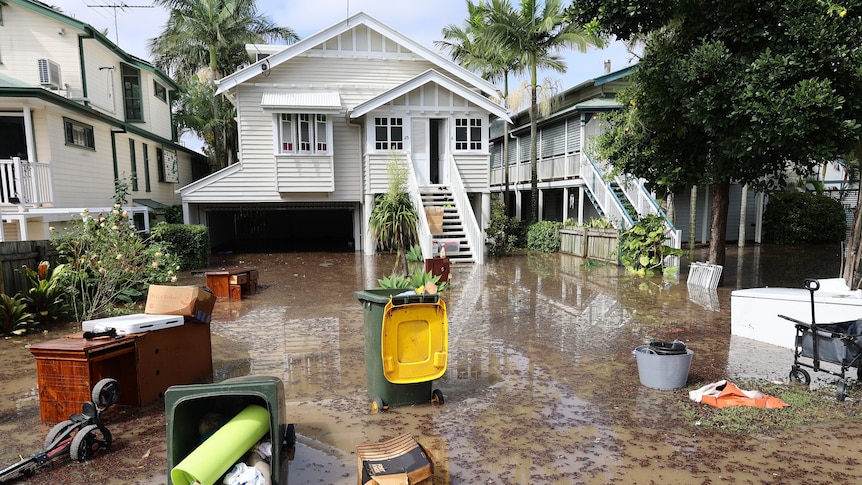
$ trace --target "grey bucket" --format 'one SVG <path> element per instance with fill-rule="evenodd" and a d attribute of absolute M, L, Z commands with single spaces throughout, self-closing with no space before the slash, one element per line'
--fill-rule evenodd
<path fill-rule="evenodd" d="M 685 387 L 693 354 L 693 350 L 685 349 L 677 353 L 659 353 L 649 345 L 643 345 L 637 347 L 633 352 L 637 361 L 638 371 L 641 384 L 647 387 L 660 390 L 670 390 Z"/>

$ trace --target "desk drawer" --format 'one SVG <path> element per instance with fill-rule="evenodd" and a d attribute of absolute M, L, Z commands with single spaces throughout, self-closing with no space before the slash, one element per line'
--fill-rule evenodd
<path fill-rule="evenodd" d="M 230 284 L 235 285 L 242 285 L 248 283 L 248 273 L 241 273 L 235 274 L 230 275 Z"/>

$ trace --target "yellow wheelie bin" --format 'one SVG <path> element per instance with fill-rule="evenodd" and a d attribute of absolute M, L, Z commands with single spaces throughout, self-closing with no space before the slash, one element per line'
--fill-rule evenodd
<path fill-rule="evenodd" d="M 446 371 L 448 359 L 448 324 L 445 301 L 437 294 L 417 294 L 413 289 L 373 289 L 355 292 L 355 297 L 362 303 L 364 311 L 364 324 L 367 392 L 372 401 L 372 411 L 377 412 L 392 407 L 429 402 L 443 404 L 443 395 L 439 389 L 432 389 L 432 381 L 441 378 Z"/>

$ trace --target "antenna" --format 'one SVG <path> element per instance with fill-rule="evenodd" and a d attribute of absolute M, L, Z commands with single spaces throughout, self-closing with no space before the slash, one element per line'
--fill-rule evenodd
<path fill-rule="evenodd" d="M 113 9 L 114 20 L 115 26 L 115 43 L 119 45 L 118 33 L 117 18 L 117 9 L 124 10 L 130 8 L 154 8 L 154 5 L 129 5 L 124 2 L 117 3 L 100 5 L 87 5 L 87 7 L 94 8 L 109 8 Z"/>

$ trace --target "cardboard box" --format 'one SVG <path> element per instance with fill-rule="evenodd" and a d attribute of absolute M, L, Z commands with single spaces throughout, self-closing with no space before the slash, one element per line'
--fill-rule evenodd
<path fill-rule="evenodd" d="M 357 445 L 358 469 L 358 485 L 431 485 L 434 465 L 432 455 L 408 433 L 389 440 L 371 444 Z"/>
<path fill-rule="evenodd" d="M 145 308 L 145 314 L 182 315 L 187 319 L 203 323 L 210 323 L 213 309 L 217 298 L 211 293 L 202 288 L 194 286 L 172 286 L 150 285 Z"/>
<path fill-rule="evenodd" d="M 425 206 L 424 208 L 430 231 L 431 234 L 443 234 L 443 224 L 444 208 L 437 206 Z"/>

